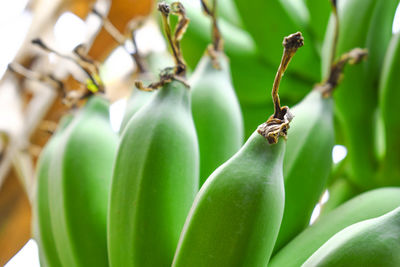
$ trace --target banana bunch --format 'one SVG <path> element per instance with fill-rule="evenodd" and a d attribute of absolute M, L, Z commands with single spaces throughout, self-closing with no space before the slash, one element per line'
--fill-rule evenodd
<path fill-rule="evenodd" d="M 395 110 L 399 97 L 400 34 L 392 34 L 389 30 L 398 0 L 379 1 L 375 0 L 280 0 L 272 1 L 256 0 L 251 3 L 243 0 L 199 1 L 200 6 L 188 0 L 178 2 L 158 3 L 158 10 L 172 57 L 153 54 L 156 59 L 149 69 L 139 68 L 133 77 L 137 80 L 128 101 L 119 137 L 111 131 L 108 115 L 109 102 L 98 96 L 91 96 L 86 105 L 73 116 L 66 116 L 41 155 L 38 167 L 38 188 L 35 209 L 36 231 L 43 265 L 47 266 L 180 267 L 223 266 L 398 266 L 400 262 L 396 252 L 400 246 L 399 227 L 400 205 L 399 131 L 400 123 Z M 340 164 L 332 164 L 332 152 L 335 142 L 348 146 L 349 156 Z M 314 209 L 327 189 L 332 196 L 316 222 L 309 226 Z M 282 76 L 300 46 L 300 51 L 281 83 Z M 265 91 L 272 79 L 272 104 Z M 378 141 L 383 144 L 378 154 L 375 146 Z M 164 67 L 155 82 L 155 72 Z M 273 113 L 261 126 L 268 112 Z M 284 50 L 280 58 L 282 35 Z M 280 101 L 294 106 L 281 106 Z"/>

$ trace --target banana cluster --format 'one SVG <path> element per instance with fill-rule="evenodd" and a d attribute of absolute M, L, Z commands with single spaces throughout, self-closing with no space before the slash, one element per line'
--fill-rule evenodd
<path fill-rule="evenodd" d="M 150 69 L 159 69 L 174 62 L 174 66 L 165 68 L 154 83 L 155 72 L 147 71 L 141 72 L 129 99 L 119 136 L 111 130 L 107 100 L 97 95 L 91 96 L 83 108 L 72 115 L 65 116 L 41 155 L 37 170 L 37 198 L 35 204 L 35 230 L 43 266 L 179 267 L 270 266 L 276 267 L 319 266 L 400 266 L 400 191 L 399 182 L 400 119 L 395 115 L 399 96 L 400 33 L 392 36 L 381 30 L 380 25 L 386 29 L 398 1 L 358 0 L 332 1 L 332 19 L 328 22 L 329 7 L 316 0 L 294 1 L 256 1 L 259 6 L 243 0 L 226 1 L 227 9 L 236 7 L 240 16 L 227 16 L 226 10 L 221 10 L 222 18 L 217 20 L 215 2 L 211 9 L 206 0 L 201 2 L 204 13 L 211 18 L 212 36 L 203 34 L 210 24 L 198 8 L 186 1 L 158 4 L 168 42 L 173 56 L 158 55 L 156 62 Z M 332 152 L 337 132 L 348 143 L 349 153 L 348 165 L 336 167 L 345 169 L 350 176 L 347 182 L 363 193 L 342 203 L 334 203 L 331 211 L 324 211 L 315 223 L 309 227 L 311 215 L 323 192 L 333 187 Z M 379 163 L 373 148 L 362 145 L 374 142 L 374 124 L 370 122 L 374 112 L 379 107 L 387 147 L 382 156 L 385 160 Z M 282 77 L 293 57 L 293 62 L 282 84 L 282 100 L 293 101 L 288 88 L 296 85 L 300 100 L 291 108 L 281 106 L 278 91 Z M 280 64 L 272 88 L 272 103 L 265 104 L 268 95 L 256 88 L 265 88 L 263 75 L 272 80 L 269 69 Z M 284 38 L 281 58 L 282 33 L 295 32 L 298 27 L 306 29 L 304 35 L 298 32 Z M 181 48 L 191 49 L 193 58 L 183 59 Z M 198 53 L 198 44 L 211 42 L 210 46 Z M 174 31 L 171 26 L 170 16 L 178 17 Z M 320 80 L 320 68 L 324 78 L 314 87 L 310 81 Z M 282 29 L 277 33 L 275 23 L 282 20 Z M 181 40 L 185 30 L 191 43 Z M 274 111 L 265 122 L 266 109 Z M 329 24 L 325 36 L 323 27 L 316 23 Z M 318 13 L 321 9 L 327 13 L 324 20 Z M 195 27 L 188 29 L 189 17 Z M 260 24 L 258 17 L 263 17 L 267 20 Z M 256 90 L 249 86 L 253 78 Z M 187 77 L 191 64 L 194 71 Z M 302 48 L 305 39 L 311 42 Z M 346 64 L 358 64 L 345 69 Z M 379 101 L 375 90 L 379 86 Z M 363 30 L 365 25 L 371 25 L 367 31 Z M 368 54 L 370 61 L 363 61 Z"/>

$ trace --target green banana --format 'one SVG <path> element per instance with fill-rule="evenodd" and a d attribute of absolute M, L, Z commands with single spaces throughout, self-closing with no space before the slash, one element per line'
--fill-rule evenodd
<path fill-rule="evenodd" d="M 48 174 L 51 178 L 48 185 L 51 225 L 58 254 L 63 266 L 108 266 L 106 236 L 107 205 L 112 171 L 112 165 L 117 145 L 117 137 L 111 128 L 109 120 L 108 101 L 100 97 L 92 96 L 85 106 L 63 132 L 58 141 L 57 151 L 51 160 Z"/>
<path fill-rule="evenodd" d="M 270 145 L 264 137 L 255 131 L 240 151 L 220 167 L 209 177 L 197 196 L 190 212 L 181 236 L 172 266 L 176 267 L 181 266 L 265 266 L 268 262 L 278 231 L 283 212 L 284 198 L 282 164 L 285 144 L 282 140 L 276 144 Z"/>
<path fill-rule="evenodd" d="M 358 222 L 380 216 L 392 210 L 400 205 L 400 188 L 381 188 L 366 192 L 353 198 L 318 220 L 314 224 L 303 231 L 277 253 L 271 260 L 269 266 L 272 267 L 296 267 L 300 266 L 321 246 L 331 237 L 338 232 L 346 227 Z"/>
<path fill-rule="evenodd" d="M 43 266 L 62 266 L 61 261 L 57 253 L 51 221 L 51 213 L 49 205 L 50 201 L 49 196 L 49 182 L 51 178 L 49 175 L 49 170 L 52 158 L 57 155 L 57 149 L 63 132 L 73 118 L 70 114 L 63 117 L 57 130 L 45 146 L 40 155 L 37 168 L 37 175 L 36 197 L 34 203 L 34 220 L 33 224 L 35 225 L 35 240 L 37 241 L 40 254 L 40 258 Z"/>
<path fill-rule="evenodd" d="M 284 56 L 273 86 L 273 96 L 275 108 L 274 114 L 252 134 L 246 143 L 236 154 L 214 171 L 204 184 L 197 196 L 190 211 L 180 238 L 172 266 L 263 266 L 267 265 L 278 233 L 283 213 L 284 197 L 282 166 L 285 147 L 285 141 L 278 141 L 279 135 L 286 136 L 290 121 L 292 117 L 287 107 L 280 107 L 277 91 L 281 77 L 295 51 L 303 44 L 301 34 L 297 33 L 285 38 L 284 43 Z"/>
<path fill-rule="evenodd" d="M 370 0 L 349 0 L 345 1 L 338 1 L 339 29 L 339 34 L 337 48 L 337 55 L 354 47 L 366 47 L 369 51 L 370 63 L 365 63 L 344 73 L 347 78 L 341 85 L 341 89 L 335 94 L 335 110 L 345 138 L 345 144 L 348 150 L 348 160 L 350 164 L 350 172 L 349 179 L 361 188 L 366 189 L 375 187 L 377 183 L 375 175 L 378 166 L 373 146 L 375 140 L 374 133 L 374 114 L 377 103 L 377 93 L 376 86 L 379 75 L 379 67 L 382 61 L 382 50 L 386 49 L 391 31 L 391 24 L 394 18 L 388 14 L 395 12 L 394 4 L 399 0 L 384 1 Z M 326 35 L 323 57 L 323 74 L 329 69 L 331 49 L 332 49 L 333 21 L 332 19 Z M 366 25 L 370 26 L 369 31 L 365 31 Z M 363 135 L 358 133 L 362 129 Z"/>
<path fill-rule="evenodd" d="M 284 214 L 280 230 L 274 251 L 278 250 L 306 227 L 309 223 L 312 212 L 323 192 L 329 175 L 332 163 L 332 150 L 334 143 L 333 108 L 333 101 L 331 97 L 324 97 L 321 91 L 313 90 L 306 98 L 291 109 L 295 117 L 288 134 L 288 138 L 283 170 L 285 186 L 285 207 Z"/>
<path fill-rule="evenodd" d="M 398 252 L 400 249 L 400 206 L 392 211 L 386 214 L 376 218 L 363 221 L 352 225 L 344 229 L 336 234 L 331 238 L 322 246 L 302 265 L 303 267 L 312 266 L 376 266 L 385 267 L 400 266 L 400 257 Z"/>
<path fill-rule="evenodd" d="M 380 87 L 380 100 L 381 116 L 384 126 L 386 151 L 382 162 L 383 166 L 383 170 L 380 179 L 380 183 L 384 184 L 399 185 L 400 183 L 400 172 L 399 163 L 400 157 L 399 153 L 400 145 L 399 137 L 400 127 L 400 119 L 396 116 L 391 115 L 397 113 L 396 108 L 398 104 L 400 85 L 400 79 L 398 73 L 400 58 L 400 33 L 396 33 L 393 37 L 390 45 L 386 53 L 386 55 L 382 75 Z"/>
<path fill-rule="evenodd" d="M 182 226 L 198 188 L 198 147 L 195 130 L 190 109 L 190 94 L 188 89 L 178 81 L 173 81 L 159 90 L 151 101 L 130 120 L 125 131 L 122 135 L 114 168 L 108 223 L 108 238 L 110 266 L 166 266 L 171 263 Z"/>
<path fill-rule="evenodd" d="M 190 81 L 192 88 L 192 112 L 198 138 L 200 153 L 200 186 L 204 183 L 208 176 L 220 165 L 232 156 L 241 146 L 243 142 L 243 121 L 238 101 L 231 83 L 228 59 L 222 52 L 218 52 L 217 56 L 220 69 L 214 68 L 212 58 L 208 55 L 203 56 Z M 229 134 L 222 133 L 229 128 Z"/>
<path fill-rule="evenodd" d="M 204 10 L 213 22 L 212 33 L 212 42 L 201 59 L 192 76 L 190 82 L 192 88 L 192 112 L 198 138 L 200 153 L 200 187 L 214 170 L 239 150 L 243 142 L 243 120 L 238 100 L 231 82 L 229 62 L 223 51 L 223 40 L 217 22 L 215 6 L 212 11 L 204 0 L 201 0 Z M 230 132 L 227 136 L 221 133 L 228 128 Z"/>
<path fill-rule="evenodd" d="M 198 190 L 199 176 L 199 155 L 197 138 L 191 112 L 190 91 L 185 84 L 185 65 L 179 49 L 179 41 L 181 36 L 176 32 L 172 35 L 169 23 L 169 13 L 178 14 L 180 18 L 177 28 L 181 29 L 187 27 L 183 6 L 179 3 L 174 3 L 170 6 L 161 2 L 159 9 L 162 13 L 165 30 L 176 60 L 176 66 L 172 72 L 162 73 L 160 82 L 150 85 L 153 89 L 162 86 L 150 101 L 131 118 L 121 138 L 114 166 L 108 220 L 108 246 L 110 266 L 170 266 L 183 225 L 191 204 Z M 141 83 L 137 83 L 137 87 L 141 87 Z"/>

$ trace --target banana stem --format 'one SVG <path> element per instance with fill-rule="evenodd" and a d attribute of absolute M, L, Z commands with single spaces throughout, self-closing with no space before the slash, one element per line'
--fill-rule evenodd
<path fill-rule="evenodd" d="M 264 137 L 265 137 L 270 144 L 274 144 L 278 142 L 279 137 L 281 136 L 285 138 L 287 137 L 287 131 L 289 128 L 289 123 L 294 118 L 287 106 L 281 107 L 278 92 L 281 79 L 291 60 L 299 47 L 303 46 L 304 42 L 304 38 L 300 32 L 298 32 L 285 37 L 283 42 L 284 50 L 283 54 L 274 82 L 272 90 L 272 97 L 274 104 L 274 114 L 264 123 L 258 127 L 257 132 Z"/>
<path fill-rule="evenodd" d="M 330 97 L 335 88 L 337 87 L 341 80 L 345 66 L 348 64 L 352 65 L 357 64 L 367 57 L 368 54 L 367 49 L 355 48 L 350 51 L 342 55 L 336 62 L 332 64 L 329 76 L 325 82 L 321 85 L 316 86 L 316 90 L 321 91 L 324 97 Z"/>
<path fill-rule="evenodd" d="M 223 51 L 223 39 L 220 31 L 218 26 L 217 17 L 217 0 L 213 0 L 212 9 L 210 9 L 207 5 L 206 0 L 200 0 L 201 4 L 203 10 L 206 15 L 210 16 L 210 17 L 212 21 L 212 29 L 213 35 L 212 33 L 213 44 L 213 48 L 215 52 L 218 52 Z"/>
<path fill-rule="evenodd" d="M 53 53 L 60 57 L 71 61 L 75 63 L 88 77 L 87 89 L 93 93 L 95 93 L 98 91 L 104 93 L 105 91 L 104 86 L 99 74 L 99 69 L 96 63 L 88 57 L 85 53 L 86 48 L 82 45 L 77 46 L 74 50 L 74 54 L 78 56 L 78 60 L 70 56 L 62 54 L 55 50 L 49 47 L 41 40 L 41 39 L 37 38 L 30 41 L 45 51 L 51 53 Z"/>
<path fill-rule="evenodd" d="M 289 64 L 294 55 L 299 47 L 303 46 L 304 42 L 304 38 L 303 38 L 301 33 L 298 32 L 285 37 L 283 42 L 284 50 L 282 58 L 273 84 L 272 93 L 272 97 L 274 104 L 274 113 L 273 117 L 275 118 L 282 119 L 286 112 L 281 108 L 280 103 L 278 92 L 281 79 Z"/>
<path fill-rule="evenodd" d="M 64 98 L 66 94 L 65 86 L 63 82 L 55 78 L 53 75 L 49 74 L 43 74 L 38 72 L 32 71 L 26 68 L 19 64 L 15 63 L 10 63 L 8 66 L 8 70 L 14 73 L 16 73 L 22 76 L 27 79 L 39 82 L 56 89 L 63 94 Z"/>
<path fill-rule="evenodd" d="M 189 24 L 189 20 L 186 16 L 185 10 L 183 6 L 180 2 L 174 2 L 169 6 L 165 3 L 160 3 L 158 8 L 162 15 L 164 29 L 167 36 L 168 41 L 173 52 L 174 57 L 176 66 L 175 73 L 178 76 L 185 77 L 186 73 L 186 65 L 184 61 L 180 46 L 180 42 Z M 174 34 L 172 34 L 171 27 L 169 21 L 169 14 L 173 14 L 178 16 L 178 23 L 175 29 Z"/>
<path fill-rule="evenodd" d="M 334 29 L 333 43 L 332 46 L 330 60 L 330 65 L 331 67 L 334 63 L 336 55 L 337 47 L 339 32 L 339 19 L 337 11 L 337 0 L 331 0 L 332 10 L 335 22 Z"/>

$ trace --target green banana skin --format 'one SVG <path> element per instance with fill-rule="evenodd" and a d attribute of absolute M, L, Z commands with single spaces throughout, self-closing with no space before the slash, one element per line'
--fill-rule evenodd
<path fill-rule="evenodd" d="M 302 102 L 290 109 L 296 118 L 291 124 L 291 128 L 288 134 L 288 138 L 286 152 L 284 160 L 283 169 L 285 188 L 285 206 L 283 219 L 277 241 L 274 250 L 276 252 L 286 244 L 301 231 L 308 226 L 312 212 L 322 194 L 329 176 L 332 163 L 332 150 L 334 143 L 333 108 L 333 101 L 331 97 L 324 98 L 321 92 L 313 89 Z"/>
<path fill-rule="evenodd" d="M 400 256 L 399 252 L 400 248 L 400 207 L 388 213 L 377 218 L 366 220 L 352 225 L 342 230 L 331 238 L 321 247 L 302 265 L 303 267 L 320 266 L 374 266 L 387 267 L 400 266 Z"/>
<path fill-rule="evenodd" d="M 400 161 L 400 143 L 399 139 L 400 127 L 400 119 L 396 116 L 391 116 L 397 113 L 398 100 L 400 99 L 400 78 L 398 72 L 400 65 L 400 34 L 398 33 L 394 35 L 387 52 L 382 73 L 382 77 L 380 87 L 380 99 L 381 117 L 384 123 L 385 141 L 386 151 L 382 162 L 383 166 L 383 170 L 380 179 L 380 183 L 383 184 L 399 185 L 400 173 L 399 163 Z"/>
<path fill-rule="evenodd" d="M 349 179 L 364 191 L 377 186 L 376 175 L 378 164 L 373 145 L 375 140 L 374 133 L 374 113 L 377 106 L 377 81 L 379 77 L 379 68 L 382 64 L 382 52 L 387 46 L 387 40 L 391 33 L 391 24 L 393 20 L 394 5 L 398 0 L 383 1 L 371 0 L 348 0 L 346 1 L 338 1 L 339 29 L 339 35 L 336 54 L 340 55 L 354 47 L 365 47 L 369 50 L 368 60 L 356 67 L 346 69 L 344 74 L 347 78 L 341 83 L 340 88 L 335 94 L 335 108 L 339 123 L 343 131 L 346 146 L 348 150 L 348 156 L 350 171 Z M 332 19 L 326 35 L 323 62 L 324 74 L 329 69 L 330 51 L 332 43 L 333 27 Z M 370 26 L 369 31 L 365 31 L 366 25 Z M 363 135 L 359 134 L 359 129 L 363 129 Z"/>
<path fill-rule="evenodd" d="M 296 267 L 300 266 L 321 246 L 330 238 L 335 234 L 348 226 L 358 222 L 380 216 L 400 206 L 400 188 L 391 187 L 372 190 L 364 193 L 353 198 L 318 220 L 311 226 L 306 229 L 297 236 L 277 253 L 271 260 L 268 266 L 273 267 Z"/>
<path fill-rule="evenodd" d="M 133 88 L 128 100 L 127 101 L 126 108 L 120 129 L 120 133 L 122 134 L 122 133 L 126 127 L 129 121 L 137 111 L 147 103 L 151 98 L 154 94 L 154 92 L 152 92 L 142 91 L 136 88 Z"/>
<path fill-rule="evenodd" d="M 172 266 L 176 267 L 185 266 L 220 266 L 266 266 L 272 251 L 278 232 L 283 213 L 284 195 L 282 167 L 285 144 L 283 140 L 271 146 L 265 138 L 255 131 L 241 149 L 230 159 L 218 168 L 207 180 L 196 197 L 181 235 Z"/>
<path fill-rule="evenodd" d="M 109 120 L 108 101 L 100 97 L 93 96 L 64 131 L 57 148 L 57 154 L 53 157 L 49 171 L 50 180 L 49 185 L 49 193 L 52 229 L 53 229 L 57 251 L 63 266 L 108 266 L 106 230 L 108 198 L 112 173 L 112 166 L 117 146 L 117 136 L 112 130 Z"/>
<path fill-rule="evenodd" d="M 224 54 L 219 53 L 217 59 L 221 69 L 216 69 L 213 65 L 212 58 L 208 55 L 204 55 L 198 65 L 189 82 L 192 88 L 192 112 L 198 138 L 200 153 L 200 187 L 214 170 L 228 159 L 239 150 L 243 143 L 243 136 L 244 132 L 243 125 L 243 120 L 238 100 L 231 82 L 229 65 L 228 60 Z M 223 133 L 229 128 L 229 135 Z"/>
<path fill-rule="evenodd" d="M 128 124 L 121 138 L 114 167 L 108 221 L 108 245 L 110 266 L 141 266 L 170 266 L 185 219 L 198 189 L 199 178 L 199 156 L 197 139 L 190 106 L 190 92 L 183 84 L 177 81 L 173 81 L 157 91 L 155 97 L 134 115 Z"/>
<path fill-rule="evenodd" d="M 35 239 L 37 242 L 40 253 L 41 266 L 47 266 L 51 267 L 62 266 L 60 259 L 57 252 L 51 221 L 49 202 L 50 204 L 48 189 L 50 176 L 49 175 L 49 171 L 51 160 L 57 153 L 57 149 L 61 134 L 73 118 L 70 114 L 63 117 L 57 130 L 48 142 L 42 151 L 39 160 L 37 168 L 37 179 L 36 196 L 34 204 L 34 219 Z"/>
<path fill-rule="evenodd" d="M 170 55 L 166 52 L 160 52 L 156 53 L 151 53 L 144 59 L 149 69 L 149 72 L 138 73 L 137 79 L 147 83 L 151 81 L 156 76 L 152 74 L 158 73 L 162 70 L 169 66 L 173 66 L 173 61 Z M 126 108 L 119 132 L 122 133 L 129 121 L 137 111 L 149 101 L 154 94 L 153 92 L 142 91 L 136 88 L 132 88 L 132 91 L 128 99 L 127 103 Z"/>

